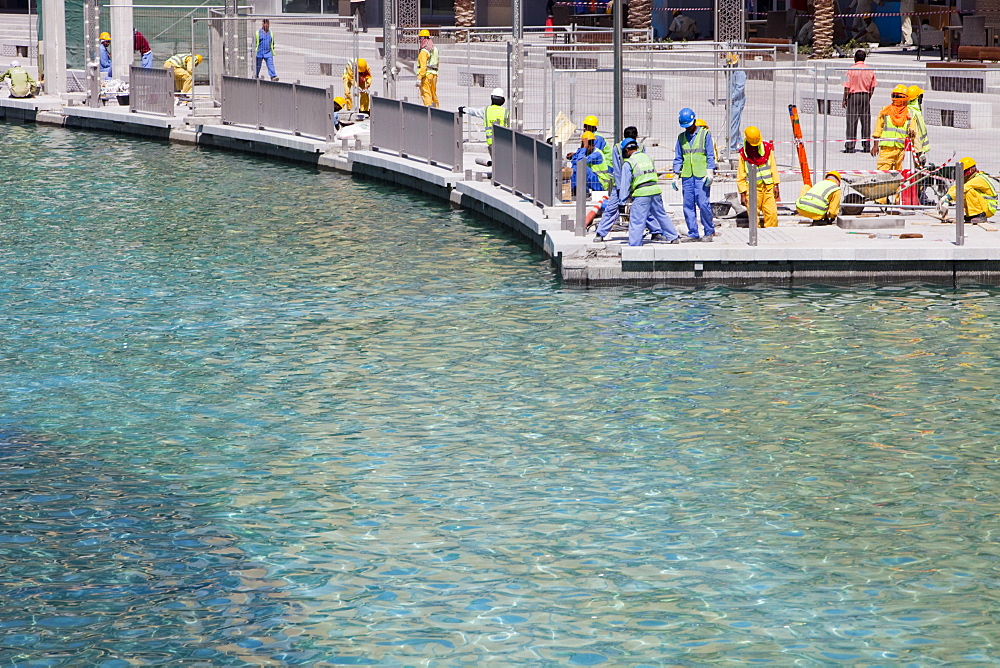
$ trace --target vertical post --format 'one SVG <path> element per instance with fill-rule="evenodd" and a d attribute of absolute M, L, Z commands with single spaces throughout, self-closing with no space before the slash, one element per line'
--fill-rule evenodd
<path fill-rule="evenodd" d="M 453 173 L 464 173 L 464 158 L 463 135 L 463 124 L 462 117 L 457 114 L 453 114 L 454 124 L 454 144 Z"/>
<path fill-rule="evenodd" d="M 261 88 L 260 80 L 255 78 L 254 83 L 256 94 L 256 102 L 255 106 L 256 112 L 255 124 L 258 129 L 265 129 L 261 123 L 262 117 L 261 109 L 262 105 Z"/>
<path fill-rule="evenodd" d="M 539 178 L 538 157 L 538 140 L 532 140 L 532 150 L 533 154 L 532 159 L 532 196 L 533 204 L 537 205 L 539 201 Z"/>
<path fill-rule="evenodd" d="M 396 0 L 383 0 L 383 30 L 384 62 L 383 73 L 385 89 L 385 96 L 392 99 L 396 98 Z"/>
<path fill-rule="evenodd" d="M 746 163 L 748 174 L 747 173 L 748 185 L 748 220 L 749 246 L 758 246 L 758 223 L 757 200 L 757 167 L 748 161 Z"/>
<path fill-rule="evenodd" d="M 66 37 L 65 4 L 64 0 L 42 0 L 43 18 L 43 60 L 45 91 L 46 95 L 60 96 L 66 92 Z"/>
<path fill-rule="evenodd" d="M 523 131 L 524 125 L 524 95 L 523 90 L 524 49 L 523 42 L 524 31 L 523 10 L 523 0 L 512 0 L 512 38 L 511 43 L 512 57 L 510 61 L 511 79 L 511 88 L 510 93 L 512 101 L 512 128 L 517 131 Z"/>
<path fill-rule="evenodd" d="M 84 56 L 88 85 L 88 107 L 100 107 L 100 88 L 101 74 L 99 68 L 99 26 L 100 8 L 97 0 L 84 0 Z"/>
<path fill-rule="evenodd" d="M 827 170 L 828 141 L 828 123 L 831 110 L 829 100 L 828 92 L 829 87 L 828 64 L 824 63 L 824 80 L 823 103 L 823 108 L 824 112 L 823 121 L 822 156 L 822 172 L 825 174 Z M 818 174 L 816 182 L 818 182 Z"/>
<path fill-rule="evenodd" d="M 195 115 L 195 82 L 194 73 L 197 65 L 195 55 L 197 51 L 195 40 L 195 28 L 196 20 L 191 20 L 191 54 L 189 62 L 189 73 L 191 77 L 192 85 L 189 103 L 189 107 L 191 111 L 191 115 Z"/>
<path fill-rule="evenodd" d="M 129 67 L 133 61 L 134 45 L 132 0 L 114 0 L 110 5 L 110 15 L 111 23 L 113 76 L 119 80 L 128 81 L 130 73 Z"/>
<path fill-rule="evenodd" d="M 360 57 L 360 45 L 359 28 L 356 15 L 351 17 L 354 22 L 354 29 L 352 37 L 352 41 L 353 55 L 352 59 L 353 79 L 356 85 L 352 89 L 352 108 L 356 110 L 360 110 L 360 86 L 359 71 L 357 65 L 358 58 Z"/>
<path fill-rule="evenodd" d="M 960 163 L 956 165 L 955 174 L 955 179 L 956 195 L 955 200 L 956 222 L 956 245 L 960 246 L 964 246 L 965 235 L 964 230 L 965 207 L 964 192 L 964 166 Z"/>
<path fill-rule="evenodd" d="M 299 127 L 298 86 L 295 82 L 292 82 L 292 131 L 295 136 L 300 135 Z"/>
<path fill-rule="evenodd" d="M 576 185 L 576 217 L 575 236 L 586 236 L 586 213 L 587 187 L 587 161 L 585 155 L 576 161 L 575 165 Z"/>
<path fill-rule="evenodd" d="M 613 0 L 613 48 L 614 52 L 613 59 L 613 91 L 614 135 L 613 140 L 617 142 L 621 141 L 623 134 L 623 107 L 622 103 L 623 83 L 623 56 L 622 51 L 623 23 L 622 0 Z"/>
<path fill-rule="evenodd" d="M 818 168 L 819 162 L 816 155 L 818 146 L 816 140 L 818 136 L 818 118 L 820 102 L 818 92 L 818 80 L 819 74 L 817 65 L 813 69 L 814 78 L 813 87 L 814 111 L 812 132 L 813 148 L 812 154 L 813 166 L 813 183 L 818 183 Z"/>
<path fill-rule="evenodd" d="M 225 19 L 223 23 L 223 47 L 224 51 L 223 66 L 223 74 L 231 76 L 238 76 L 237 66 L 238 54 L 238 41 L 237 37 L 238 23 L 235 19 L 237 15 L 237 0 L 225 0 Z M 194 53 L 194 44 L 192 39 L 192 53 Z"/>

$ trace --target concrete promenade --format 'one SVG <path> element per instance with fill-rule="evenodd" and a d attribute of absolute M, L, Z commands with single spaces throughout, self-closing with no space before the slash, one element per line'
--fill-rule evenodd
<path fill-rule="evenodd" d="M 542 209 L 494 185 L 486 179 L 488 170 L 473 159 L 486 153 L 483 146 L 466 144 L 465 172 L 459 174 L 421 162 L 304 137 L 219 123 L 218 116 L 190 117 L 185 110 L 173 118 L 129 112 L 127 108 L 111 105 L 97 109 L 67 105 L 63 100 L 44 97 L 30 100 L 0 99 L 0 121 L 48 123 L 78 129 L 129 134 L 155 140 L 181 142 L 298 162 L 420 190 L 484 216 L 523 235 L 549 256 L 566 285 L 585 286 L 669 284 L 674 285 L 729 285 L 888 284 L 921 281 L 947 285 L 1000 283 L 1000 232 L 967 225 L 965 245 L 955 244 L 955 227 L 921 213 L 906 215 L 903 227 L 866 232 L 830 226 L 816 227 L 801 223 L 797 216 L 781 215 L 778 227 L 759 230 L 758 246 L 748 246 L 748 229 L 737 227 L 733 218 L 717 220 L 719 231 L 713 243 L 650 244 L 628 248 L 624 231 L 613 232 L 606 243 L 593 243 L 593 231 L 581 236 L 575 233 L 575 207 L 570 204 Z M 665 185 L 664 198 L 678 231 L 685 233 L 678 196 Z M 793 199 L 798 189 L 787 188 L 784 199 Z M 899 238 L 902 233 L 919 234 L 923 238 Z M 713 201 L 723 199 L 713 186 Z"/>

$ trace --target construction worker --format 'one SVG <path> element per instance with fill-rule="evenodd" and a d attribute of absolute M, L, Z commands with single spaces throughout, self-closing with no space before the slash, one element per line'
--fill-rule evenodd
<path fill-rule="evenodd" d="M 669 243 L 678 243 L 679 237 L 663 205 L 661 188 L 658 183 L 658 177 L 653 160 L 649 155 L 639 149 L 637 141 L 631 138 L 626 138 L 620 144 L 623 160 L 618 188 L 619 214 L 625 213 L 626 203 L 630 198 L 632 202 L 629 225 L 629 246 L 641 246 L 646 228 L 650 228 L 652 241 L 665 241 Z M 603 241 L 603 237 L 598 236 L 594 241 Z"/>
<path fill-rule="evenodd" d="M 582 160 L 586 162 L 586 183 L 588 191 L 607 191 L 611 185 L 610 165 L 605 163 L 603 153 L 595 148 L 595 136 L 593 132 L 587 131 L 581 135 L 581 147 L 576 151 L 566 156 L 573 166 L 573 173 L 571 182 L 572 192 L 576 196 L 578 163 Z"/>
<path fill-rule="evenodd" d="M 997 210 L 1000 185 L 994 178 L 978 170 L 975 160 L 966 156 L 959 161 L 964 174 L 964 218 L 967 223 L 982 223 L 995 214 Z M 955 202 L 956 192 L 956 185 L 952 186 L 939 205 L 941 212 Z"/>
<path fill-rule="evenodd" d="M 476 108 L 461 106 L 457 109 L 460 115 L 467 113 L 474 118 L 482 118 L 484 122 L 486 141 L 491 161 L 493 156 L 493 137 L 495 124 L 505 127 L 510 127 L 510 117 L 508 109 L 504 106 L 505 102 L 504 90 L 496 87 L 491 93 L 491 104 L 484 108 Z"/>
<path fill-rule="evenodd" d="M 916 137 L 916 124 L 912 114 L 907 106 L 908 90 L 907 86 L 899 84 L 892 91 L 892 102 L 880 111 L 873 134 L 874 142 L 870 153 L 878 158 L 876 169 L 880 171 L 901 169 L 904 161 L 906 140 Z"/>
<path fill-rule="evenodd" d="M 343 125 L 339 113 L 343 110 L 349 110 L 349 102 L 346 98 L 338 96 L 333 98 L 334 108 L 334 121 L 335 129 L 339 130 Z"/>
<path fill-rule="evenodd" d="M 699 128 L 695 123 L 696 117 L 694 111 L 689 108 L 685 108 L 680 111 L 678 119 L 680 126 L 685 130 L 678 135 L 673 164 L 674 179 L 671 184 L 674 190 L 678 190 L 677 179 L 681 179 L 683 187 L 683 210 L 689 238 L 694 240 L 699 238 L 698 220 L 699 212 L 703 229 L 702 241 L 711 241 L 715 233 L 709 195 L 716 165 L 712 136 L 707 128 Z"/>
<path fill-rule="evenodd" d="M 439 53 L 431 38 L 429 30 L 421 29 L 419 33 L 420 47 L 417 60 L 418 66 L 418 83 L 423 104 L 426 106 L 439 107 L 439 103 L 437 95 L 437 85 L 439 66 Z"/>
<path fill-rule="evenodd" d="M 372 74 L 365 58 L 358 58 L 356 62 L 347 62 L 342 77 L 344 85 L 344 98 L 346 102 L 346 109 L 351 110 L 353 106 L 353 95 L 355 84 L 359 90 L 359 112 L 370 113 L 370 97 L 369 90 L 372 80 Z"/>
<path fill-rule="evenodd" d="M 175 89 L 186 95 L 192 94 L 193 88 L 193 69 L 202 62 L 202 56 L 197 54 L 176 54 L 168 59 L 164 64 L 164 68 L 173 71 L 175 83 Z"/>
<path fill-rule="evenodd" d="M 0 83 L 7 79 L 11 98 L 32 98 L 37 92 L 37 84 L 27 71 L 19 65 L 19 61 L 15 59 L 10 62 L 9 68 L 0 77 Z"/>
<path fill-rule="evenodd" d="M 111 36 L 108 32 L 102 32 L 99 37 L 99 68 L 103 78 L 112 78 L 112 61 L 110 52 Z"/>
<path fill-rule="evenodd" d="M 841 185 L 842 181 L 840 173 L 834 170 L 827 173 L 822 181 L 813 186 L 796 201 L 796 210 L 799 215 L 820 224 L 829 224 L 835 221 L 839 214 L 842 195 Z"/>
<path fill-rule="evenodd" d="M 741 201 L 744 207 L 748 206 L 748 194 L 749 190 L 748 175 L 749 170 L 748 163 L 756 166 L 756 199 L 757 211 L 752 213 L 756 224 L 758 211 L 763 213 L 763 222 L 759 227 L 777 227 L 777 202 L 780 198 L 779 187 L 779 179 L 772 142 L 763 142 L 759 128 L 750 125 L 744 132 L 745 141 L 739 152 L 739 160 L 737 172 L 737 186 Z"/>
<path fill-rule="evenodd" d="M 151 69 L 153 62 L 153 54 L 149 42 L 141 32 L 134 28 L 133 33 L 133 46 L 135 51 L 140 53 L 141 61 L 141 67 L 147 69 Z"/>
<path fill-rule="evenodd" d="M 917 85 L 911 85 L 907 89 L 908 108 L 913 116 L 915 123 L 915 136 L 913 140 L 913 148 L 915 160 L 918 166 L 922 166 L 926 161 L 926 155 L 930 148 L 929 137 L 922 109 L 922 103 L 924 91 Z"/>
<path fill-rule="evenodd" d="M 612 147 L 611 143 L 606 140 L 606 138 L 597 131 L 599 123 L 598 118 L 593 115 L 589 115 L 584 119 L 583 128 L 585 132 L 589 131 L 595 135 L 595 147 L 603 153 L 606 163 L 611 165 L 613 160 Z"/>
<path fill-rule="evenodd" d="M 269 77 L 271 81 L 278 81 L 274 64 L 274 37 L 269 27 L 269 20 L 263 18 L 261 28 L 256 31 L 255 36 L 254 49 L 256 65 L 254 78 L 259 78 L 262 64 L 266 63 Z"/>
<path fill-rule="evenodd" d="M 629 126 L 622 131 L 625 139 L 621 144 L 613 146 L 611 172 L 613 180 L 619 187 L 612 187 L 608 192 L 608 198 L 605 202 L 603 212 L 597 228 L 597 236 L 602 239 L 608 235 L 614 225 L 619 219 L 619 206 L 620 202 L 618 194 L 619 188 L 622 183 L 621 172 L 623 160 L 622 149 L 628 139 L 636 142 L 639 151 L 644 151 L 643 147 L 638 144 L 638 129 L 634 126 Z"/>

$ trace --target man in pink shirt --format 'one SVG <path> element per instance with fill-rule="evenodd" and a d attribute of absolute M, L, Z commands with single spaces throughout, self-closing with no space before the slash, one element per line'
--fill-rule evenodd
<path fill-rule="evenodd" d="M 871 126 L 870 101 L 877 83 L 874 71 L 865 64 L 866 52 L 860 49 L 855 52 L 855 64 L 847 70 L 842 105 L 846 110 L 846 142 L 843 153 L 854 153 L 857 136 L 857 126 L 860 121 L 862 136 L 862 151 L 868 152 Z"/>

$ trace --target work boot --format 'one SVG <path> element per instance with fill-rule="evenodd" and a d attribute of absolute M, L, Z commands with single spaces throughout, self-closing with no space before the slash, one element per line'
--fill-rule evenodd
<path fill-rule="evenodd" d="M 656 234 L 652 234 L 650 240 L 653 242 L 667 241 L 663 234 L 659 233 L 654 233 Z"/>
<path fill-rule="evenodd" d="M 594 238 L 593 242 L 598 243 L 602 243 L 606 241 L 605 237 L 598 235 Z"/>
<path fill-rule="evenodd" d="M 276 76 L 270 78 L 271 81 L 275 81 L 275 82 L 279 81 L 279 78 Z"/>
<path fill-rule="evenodd" d="M 701 237 L 701 242 L 713 242 L 714 240 L 714 236 L 712 235 L 706 235 Z"/>

